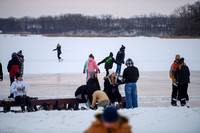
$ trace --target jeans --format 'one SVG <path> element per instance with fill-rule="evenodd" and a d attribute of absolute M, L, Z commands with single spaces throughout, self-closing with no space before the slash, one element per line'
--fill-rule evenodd
<path fill-rule="evenodd" d="M 127 109 L 132 108 L 137 108 L 138 107 L 137 92 L 137 87 L 136 83 L 129 83 L 125 84 L 125 93 L 126 103 L 126 107 Z"/>
<path fill-rule="evenodd" d="M 117 63 L 116 74 L 120 74 L 121 72 L 121 65 L 118 65 Z"/>

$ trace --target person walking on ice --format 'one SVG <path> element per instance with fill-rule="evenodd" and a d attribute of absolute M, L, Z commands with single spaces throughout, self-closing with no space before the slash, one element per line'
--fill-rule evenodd
<path fill-rule="evenodd" d="M 57 54 L 58 60 L 59 62 L 64 60 L 59 56 L 62 54 L 61 50 L 61 46 L 58 42 L 57 47 L 58 48 L 52 50 L 55 51 L 57 50 Z"/>
<path fill-rule="evenodd" d="M 98 66 L 103 63 L 105 63 L 106 75 L 107 77 L 109 73 L 108 70 L 111 69 L 112 69 L 113 65 L 113 63 L 119 64 L 119 65 L 121 64 L 117 62 L 113 57 L 113 53 L 111 52 L 109 53 L 111 54 L 100 62 L 99 61 Z"/>
<path fill-rule="evenodd" d="M 122 45 L 120 49 L 117 54 L 116 59 L 117 62 L 119 62 L 119 64 L 117 64 L 116 73 L 118 75 L 120 75 L 121 71 L 121 65 L 124 64 L 125 52 L 125 46 Z"/>

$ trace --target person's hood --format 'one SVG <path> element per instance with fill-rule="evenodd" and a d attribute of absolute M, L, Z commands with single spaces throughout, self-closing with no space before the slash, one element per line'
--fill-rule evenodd
<path fill-rule="evenodd" d="M 93 58 L 89 58 L 89 62 L 93 62 L 95 60 Z"/>
<path fill-rule="evenodd" d="M 94 80 L 94 75 L 96 72 L 97 71 L 94 71 L 90 72 L 90 78 L 93 78 Z"/>
<path fill-rule="evenodd" d="M 109 57 L 113 57 L 113 53 L 111 51 Z"/>
<path fill-rule="evenodd" d="M 13 52 L 15 53 L 12 53 L 12 59 L 18 58 L 17 57 L 17 53 Z"/>

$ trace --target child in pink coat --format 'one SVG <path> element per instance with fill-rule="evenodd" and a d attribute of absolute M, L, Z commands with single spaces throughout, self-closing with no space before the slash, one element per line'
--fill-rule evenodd
<path fill-rule="evenodd" d="M 90 78 L 90 72 L 95 71 L 96 68 L 96 71 L 100 73 L 99 67 L 97 65 L 94 59 L 94 57 L 91 53 L 90 58 L 88 62 L 88 79 L 87 80 L 91 79 Z M 91 55 L 92 55 L 92 56 L 91 57 Z"/>

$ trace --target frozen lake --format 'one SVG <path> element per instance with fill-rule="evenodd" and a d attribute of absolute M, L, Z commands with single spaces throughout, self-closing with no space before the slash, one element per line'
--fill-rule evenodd
<path fill-rule="evenodd" d="M 122 44 L 126 46 L 126 54 L 125 59 L 132 58 L 136 67 L 137 66 L 140 71 L 168 71 L 173 61 L 176 54 L 180 54 L 184 58 L 186 63 L 192 71 L 200 71 L 200 39 L 163 39 L 152 37 L 133 37 L 101 38 L 96 38 L 64 37 L 46 37 L 39 35 L 22 36 L 16 35 L 8 35 L 0 34 L 0 59 L 2 63 L 4 73 L 8 74 L 6 69 L 8 62 L 11 58 L 11 54 L 20 50 L 22 50 L 25 57 L 25 74 L 43 74 L 66 73 L 81 73 L 83 69 L 83 66 L 89 55 L 91 52 L 95 57 L 97 63 L 104 59 L 111 52 L 113 52 L 115 58 L 118 51 Z M 52 51 L 52 50 L 56 48 L 57 43 L 60 43 L 62 48 L 62 53 L 61 57 L 65 60 L 62 62 L 57 62 L 57 53 Z M 100 70 L 104 73 L 104 64 L 100 65 Z M 125 66 L 123 64 L 122 70 Z M 117 67 L 114 65 L 114 69 Z"/>

